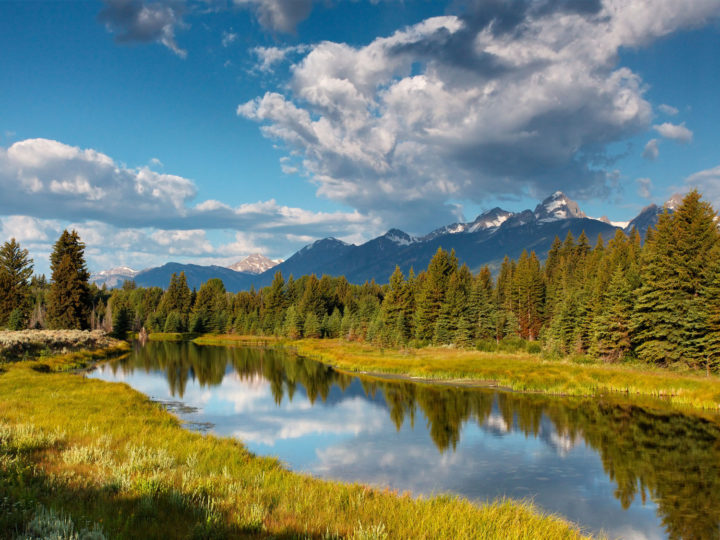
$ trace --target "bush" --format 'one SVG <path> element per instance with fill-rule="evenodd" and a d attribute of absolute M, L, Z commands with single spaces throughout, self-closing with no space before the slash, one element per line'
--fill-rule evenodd
<path fill-rule="evenodd" d="M 496 341 L 492 340 L 479 340 L 476 345 L 476 350 L 484 352 L 492 352 L 496 351 L 498 347 Z"/>
<path fill-rule="evenodd" d="M 511 337 L 502 339 L 500 342 L 497 349 L 502 352 L 516 352 L 523 351 L 527 350 L 527 342 L 521 338 L 514 337 L 510 338 Z"/>
<path fill-rule="evenodd" d="M 8 325 L 9 330 L 16 331 L 22 330 L 26 328 L 25 318 L 23 313 L 20 309 L 16 308 L 11 311 L 9 318 Z"/>
<path fill-rule="evenodd" d="M 540 354 L 542 351 L 542 347 L 540 343 L 536 342 L 532 342 L 527 344 L 527 352 L 531 354 Z"/>

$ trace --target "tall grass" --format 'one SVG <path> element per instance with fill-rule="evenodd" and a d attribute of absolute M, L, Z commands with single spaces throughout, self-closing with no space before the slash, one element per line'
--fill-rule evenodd
<path fill-rule="evenodd" d="M 612 392 L 659 397 L 675 405 L 711 410 L 720 410 L 720 377 L 679 373 L 635 365 L 609 364 L 579 364 L 567 359 L 549 359 L 525 352 L 511 353 L 485 352 L 446 348 L 428 348 L 403 350 L 381 349 L 371 345 L 340 340 L 320 340 L 304 339 L 288 343 L 299 353 L 329 364 L 341 370 L 356 373 L 392 374 L 438 381 L 451 381 L 461 384 L 481 384 L 505 387 L 519 391 L 540 392 L 559 395 L 586 396 Z"/>
<path fill-rule="evenodd" d="M 557 517 L 543 515 L 530 502 L 502 501 L 480 505 L 452 496 L 414 499 L 410 496 L 360 485 L 325 481 L 287 471 L 277 460 L 252 455 L 236 440 L 186 431 L 174 416 L 129 387 L 65 373 L 36 371 L 29 363 L 12 364 L 0 377 L 0 532 L 0 536 L 21 535 L 30 528 L 40 506 L 51 509 L 59 520 L 71 520 L 75 530 L 122 538 L 177 538 L 181 537 L 368 538 L 581 538 L 581 531 Z"/>

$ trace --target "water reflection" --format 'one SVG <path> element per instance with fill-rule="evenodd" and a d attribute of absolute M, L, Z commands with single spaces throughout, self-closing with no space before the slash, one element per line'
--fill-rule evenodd
<path fill-rule="evenodd" d="M 155 398 L 178 400 L 199 410 L 182 416 L 194 421 L 212 422 L 217 433 L 238 436 L 255 452 L 277 455 L 295 469 L 329 477 L 363 481 L 418 493 L 453 491 L 472 498 L 531 497 L 546 510 L 560 513 L 596 531 L 603 529 L 613 536 L 692 538 L 720 538 L 720 428 L 716 422 L 675 412 L 600 399 L 561 399 L 542 396 L 446 388 L 391 381 L 372 381 L 341 374 L 322 364 L 280 351 L 255 348 L 200 347 L 187 343 L 150 343 L 145 347 L 137 346 L 129 358 L 102 366 L 93 376 L 126 382 Z"/>

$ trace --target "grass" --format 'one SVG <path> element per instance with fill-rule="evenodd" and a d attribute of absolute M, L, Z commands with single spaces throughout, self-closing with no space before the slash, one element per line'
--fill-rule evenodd
<path fill-rule="evenodd" d="M 559 518 L 541 514 L 530 502 L 503 501 L 478 505 L 454 496 L 414 499 L 408 495 L 351 484 L 326 481 L 288 471 L 276 459 L 253 456 L 239 441 L 187 431 L 173 415 L 126 385 L 109 383 L 61 372 L 88 358 L 62 357 L 42 360 L 47 369 L 37 370 L 38 362 L 9 363 L 0 375 L 0 537 L 33 536 L 36 530 L 63 530 L 82 538 L 214 538 L 236 537 L 381 539 L 386 538 L 582 538 L 580 531 Z"/>
<path fill-rule="evenodd" d="M 617 364 L 578 364 L 568 360 L 554 360 L 523 352 L 512 353 L 485 352 L 447 348 L 428 348 L 405 350 L 381 349 L 372 345 L 341 340 L 304 339 L 287 343 L 301 354 L 316 359 L 346 372 L 400 375 L 415 378 L 464 383 L 488 383 L 518 391 L 539 392 L 557 395 L 590 396 L 613 392 L 620 392 L 631 395 L 659 397 L 674 405 L 715 411 L 720 410 L 720 377 L 678 373 L 661 369 Z"/>

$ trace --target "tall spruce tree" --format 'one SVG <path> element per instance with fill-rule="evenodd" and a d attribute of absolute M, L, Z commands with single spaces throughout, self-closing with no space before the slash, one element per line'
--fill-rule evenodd
<path fill-rule="evenodd" d="M 630 328 L 630 322 L 633 307 L 632 288 L 622 267 L 618 267 L 613 274 L 606 292 L 603 297 L 601 307 L 592 325 L 593 338 L 591 352 L 595 356 L 611 361 L 617 361 L 629 355 L 632 347 Z"/>
<path fill-rule="evenodd" d="M 75 230 L 69 232 L 65 230 L 55 244 L 50 258 L 52 275 L 50 290 L 47 301 L 47 313 L 48 323 L 51 328 L 87 329 L 90 325 L 90 316 L 92 309 L 92 299 L 88 282 L 90 275 L 86 267 L 84 256 L 84 244 Z"/>
<path fill-rule="evenodd" d="M 18 329 L 26 327 L 30 312 L 32 308 L 30 282 L 33 269 L 33 260 L 29 258 L 28 250 L 21 248 L 14 238 L 0 246 L 0 327 L 7 326 L 13 313 L 12 329 Z"/>
<path fill-rule="evenodd" d="M 713 258 L 717 251 L 720 238 L 713 209 L 707 202 L 702 201 L 698 191 L 691 191 L 673 214 L 666 213 L 660 216 L 656 231 L 648 234 L 643 255 L 643 263 L 641 272 L 642 284 L 638 292 L 632 324 L 638 357 L 648 362 L 664 365 L 682 363 L 695 367 L 704 365 L 705 359 L 703 349 L 709 332 L 707 311 L 701 295 L 707 286 L 707 269 L 717 262 Z"/>
<path fill-rule="evenodd" d="M 417 297 L 415 317 L 415 328 L 416 338 L 422 342 L 431 342 L 436 332 L 436 323 L 441 312 L 451 274 L 457 270 L 457 258 L 452 250 L 451 254 L 439 247 L 430 262 Z M 444 323 L 441 323 L 440 332 L 444 333 Z"/>

